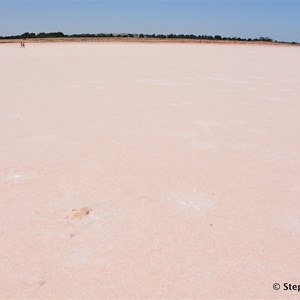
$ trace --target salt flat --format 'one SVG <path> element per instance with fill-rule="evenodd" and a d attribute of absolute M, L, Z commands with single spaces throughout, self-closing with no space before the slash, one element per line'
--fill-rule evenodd
<path fill-rule="evenodd" d="M 300 49 L 295 47 L 232 45 L 86 43 L 52 44 L 28 44 L 25 50 L 16 45 L 0 45 L 0 277 L 0 298 L 79 298 L 83 299 L 144 298 L 296 298 L 299 294 L 294 291 L 273 291 L 273 283 L 300 284 L 300 116 Z"/>

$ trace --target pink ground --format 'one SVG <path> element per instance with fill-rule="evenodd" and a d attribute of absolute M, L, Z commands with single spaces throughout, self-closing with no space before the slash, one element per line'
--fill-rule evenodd
<path fill-rule="evenodd" d="M 300 284 L 300 49 L 295 47 L 224 45 L 87 43 L 83 44 L 28 44 L 26 49 L 20 49 L 18 45 L 0 45 L 0 265 L 0 298 L 98 298 L 229 298 L 298 298 L 300 292 L 283 290 L 283 283 Z M 281 283 L 281 291 L 274 291 L 272 287 L 275 282 Z"/>

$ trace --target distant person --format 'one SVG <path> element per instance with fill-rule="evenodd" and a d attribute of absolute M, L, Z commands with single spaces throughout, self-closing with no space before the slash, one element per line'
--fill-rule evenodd
<path fill-rule="evenodd" d="M 20 48 L 24 47 L 23 46 L 23 42 L 21 40 L 20 44 Z"/>

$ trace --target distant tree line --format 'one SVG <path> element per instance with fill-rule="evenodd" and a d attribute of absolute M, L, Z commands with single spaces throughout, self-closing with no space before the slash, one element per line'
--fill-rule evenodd
<path fill-rule="evenodd" d="M 62 37 L 66 37 L 68 36 L 61 32 L 52 32 L 48 33 L 42 32 L 37 34 L 33 33 L 26 32 L 20 35 L 8 36 L 0 36 L 0 39 L 19 39 L 36 38 L 55 38 Z"/>
<path fill-rule="evenodd" d="M 10 36 L 0 36 L 0 39 L 11 39 L 44 38 L 69 38 L 67 37 L 74 38 L 87 38 L 85 37 L 94 38 L 104 37 L 107 38 L 115 37 L 138 38 L 144 38 L 153 39 L 151 38 L 160 39 L 183 39 L 206 40 L 213 40 L 238 41 L 273 42 L 273 39 L 268 37 L 263 37 L 251 39 L 252 38 L 230 37 L 223 37 L 220 35 L 216 35 L 212 36 L 208 35 L 181 34 L 131 34 L 116 34 L 110 33 L 88 34 L 75 34 L 67 35 L 62 32 L 52 32 L 48 33 L 42 32 L 37 34 L 33 33 L 26 32 L 20 35 Z"/>

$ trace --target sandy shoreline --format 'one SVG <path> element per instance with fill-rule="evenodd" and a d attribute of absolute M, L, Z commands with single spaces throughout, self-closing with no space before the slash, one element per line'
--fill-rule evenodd
<path fill-rule="evenodd" d="M 144 298 L 184 299 L 201 298 L 259 298 L 270 299 L 297 298 L 296 291 L 273 291 L 273 283 L 299 284 L 300 199 L 300 118 L 300 61 L 299 48 L 237 45 L 134 43 L 33 43 L 22 49 L 12 43 L 0 46 L 0 205 L 0 258 L 0 298 L 12 299 L 21 298 L 139 299 Z"/>

